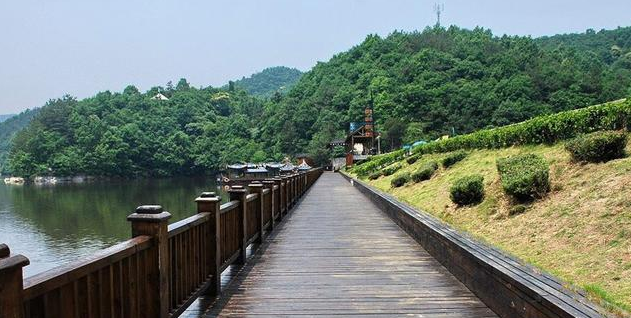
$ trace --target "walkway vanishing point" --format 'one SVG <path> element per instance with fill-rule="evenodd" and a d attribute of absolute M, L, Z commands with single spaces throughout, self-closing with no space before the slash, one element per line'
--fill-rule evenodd
<path fill-rule="evenodd" d="M 533 318 L 537 317 L 606 317 L 601 308 L 588 301 L 584 295 L 567 289 L 564 283 L 455 230 L 434 218 L 345 175 L 314 169 L 276 178 L 254 181 L 246 186 L 234 186 L 229 191 L 229 202 L 224 202 L 212 192 L 203 193 L 197 198 L 198 214 L 169 225 L 170 214 L 157 205 L 141 206 L 127 218 L 131 224 L 132 238 L 78 261 L 23 279 L 21 269 L 30 262 L 25 256 L 11 254 L 8 246 L 0 243 L 0 318 L 144 317 L 148 318 L 205 317 L 469 317 Z"/>
<path fill-rule="evenodd" d="M 362 194 L 339 174 L 324 173 L 278 231 L 272 235 L 227 288 L 222 296 L 204 317 L 285 317 L 289 316 L 312 317 L 402 317 L 497 317 L 493 312 Z"/>

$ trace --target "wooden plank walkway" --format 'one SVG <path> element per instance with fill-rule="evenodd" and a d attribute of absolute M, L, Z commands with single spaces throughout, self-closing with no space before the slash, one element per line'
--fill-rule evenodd
<path fill-rule="evenodd" d="M 338 174 L 324 173 L 283 225 L 261 247 L 226 288 L 223 295 L 210 307 L 204 317 L 311 317 L 315 316 L 336 317 L 350 316 L 361 317 L 497 317 L 494 313 L 373 204 Z"/>

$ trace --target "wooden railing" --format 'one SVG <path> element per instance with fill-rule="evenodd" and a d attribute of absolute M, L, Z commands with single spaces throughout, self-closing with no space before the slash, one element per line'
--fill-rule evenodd
<path fill-rule="evenodd" d="M 168 226 L 170 214 L 157 205 L 139 207 L 127 218 L 131 222 L 132 238 L 95 254 L 85 259 L 69 264 L 23 279 L 22 268 L 30 263 L 23 255 L 11 255 L 9 247 L 0 243 L 0 318 L 73 317 L 177 317 L 201 294 L 216 295 L 221 292 L 221 272 L 232 264 L 243 264 L 246 259 L 246 249 L 252 242 L 261 242 L 296 202 L 321 174 L 322 169 L 313 169 L 306 172 L 266 180 L 243 187 L 235 186 L 228 190 L 230 202 L 221 205 L 221 198 L 212 192 L 204 192 L 196 200 L 198 208 L 197 214 Z"/>

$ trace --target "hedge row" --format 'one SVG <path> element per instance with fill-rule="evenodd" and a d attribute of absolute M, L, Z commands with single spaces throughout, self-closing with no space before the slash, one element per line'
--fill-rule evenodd
<path fill-rule="evenodd" d="M 604 130 L 619 130 L 631 128 L 631 100 L 620 102 L 615 102 L 543 116 L 540 116 L 524 122 L 492 129 L 482 130 L 469 134 L 429 143 L 415 147 L 412 151 L 417 154 L 449 152 L 464 149 L 488 149 L 509 147 L 516 145 L 552 143 L 573 138 L 581 134 Z"/>
<path fill-rule="evenodd" d="M 366 161 L 356 165 L 351 169 L 351 172 L 356 173 L 359 177 L 364 177 L 370 174 L 383 167 L 400 160 L 405 156 L 405 150 L 399 150 L 389 153 L 380 155 L 372 156 Z"/>

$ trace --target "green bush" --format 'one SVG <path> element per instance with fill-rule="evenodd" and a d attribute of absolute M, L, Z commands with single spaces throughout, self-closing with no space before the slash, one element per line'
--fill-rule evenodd
<path fill-rule="evenodd" d="M 413 156 L 409 156 L 406 160 L 407 163 L 410 164 L 410 165 L 415 163 L 420 157 L 419 155 L 411 155 Z"/>
<path fill-rule="evenodd" d="M 385 176 L 389 176 L 393 174 L 400 169 L 401 169 L 402 166 L 399 164 L 393 164 L 381 170 L 381 173 Z"/>
<path fill-rule="evenodd" d="M 483 182 L 484 178 L 480 175 L 469 175 L 456 180 L 450 189 L 450 197 L 453 202 L 459 205 L 468 205 L 477 203 L 481 202 L 484 197 L 484 186 Z"/>
<path fill-rule="evenodd" d="M 571 153 L 572 157 L 575 161 L 586 162 L 605 162 L 614 159 L 625 157 L 625 149 L 627 142 L 627 137 L 624 132 L 610 131 L 602 131 L 580 136 L 571 140 L 566 144 L 565 148 Z"/>
<path fill-rule="evenodd" d="M 447 168 L 462 160 L 467 157 L 467 153 L 464 151 L 460 150 L 447 155 L 446 157 L 442 159 L 442 164 L 444 168 Z"/>
<path fill-rule="evenodd" d="M 523 154 L 497 160 L 497 167 L 501 180 L 504 191 L 508 194 L 519 200 L 524 200 L 542 197 L 550 190 L 549 173 L 549 166 L 545 159 L 540 156 L 533 154 Z"/>
<path fill-rule="evenodd" d="M 404 185 L 409 181 L 410 177 L 409 173 L 401 173 L 393 178 L 391 181 L 391 185 L 393 188 L 400 187 Z"/>
<path fill-rule="evenodd" d="M 562 112 L 550 115 L 536 117 L 530 120 L 519 123 L 492 129 L 482 130 L 472 133 L 425 144 L 414 148 L 412 152 L 416 154 L 441 153 L 467 149 L 491 149 L 508 147 L 517 145 L 551 143 L 570 139 L 582 134 L 605 130 L 619 130 L 631 128 L 631 99 L 623 102 L 615 102 Z"/>
<path fill-rule="evenodd" d="M 378 171 L 371 173 L 368 177 L 369 180 L 375 180 L 382 176 L 382 172 L 381 171 Z"/>
<path fill-rule="evenodd" d="M 420 182 L 422 181 L 431 179 L 431 178 L 438 168 L 438 164 L 436 162 L 432 161 L 424 164 L 417 170 L 413 173 L 412 173 L 411 177 L 414 182 Z"/>

